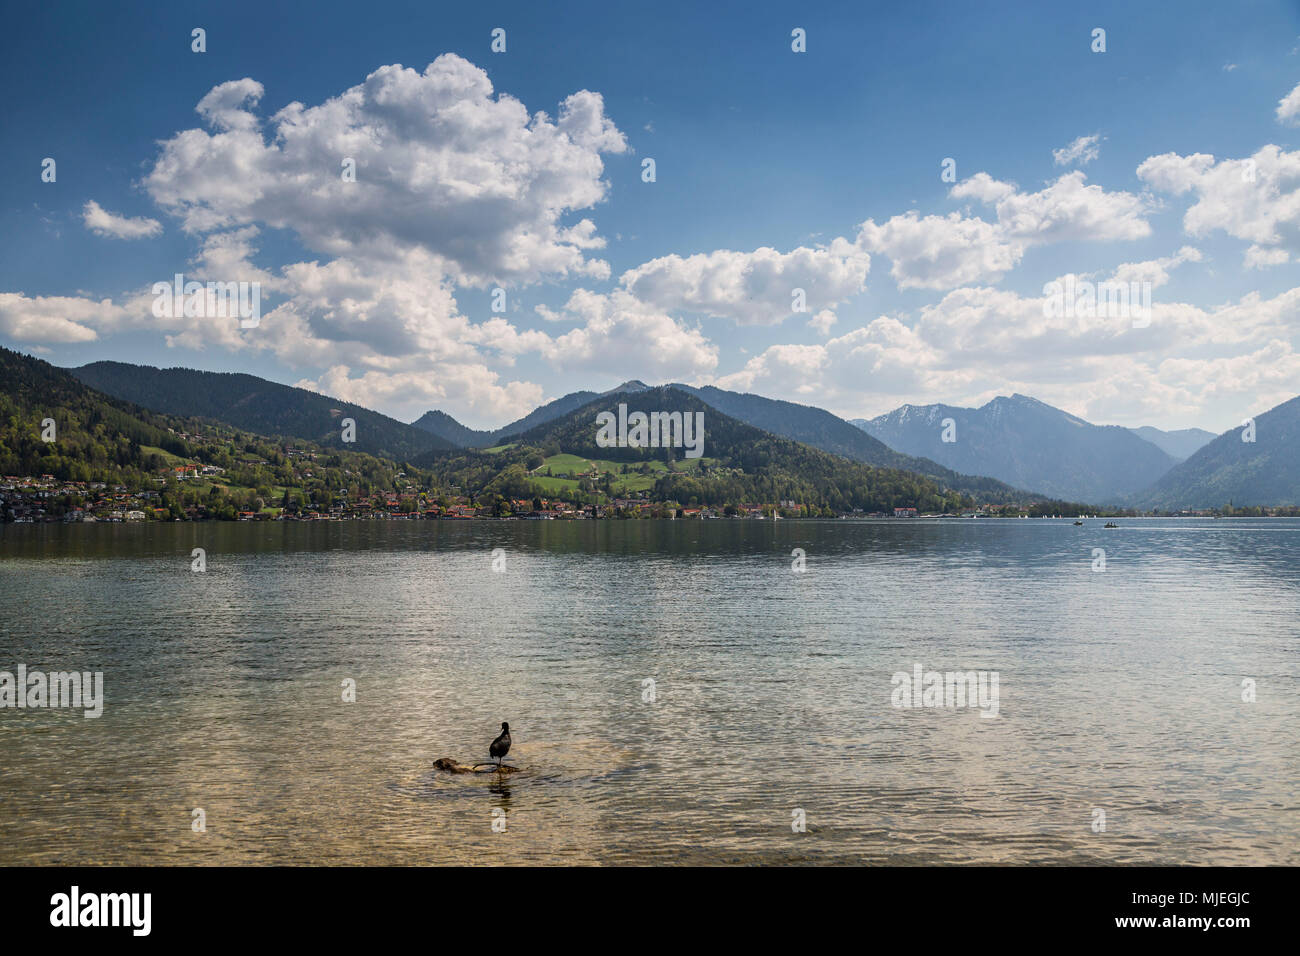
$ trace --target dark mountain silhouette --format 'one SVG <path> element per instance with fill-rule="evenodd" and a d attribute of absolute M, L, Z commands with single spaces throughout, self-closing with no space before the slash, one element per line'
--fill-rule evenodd
<path fill-rule="evenodd" d="M 439 436 L 457 447 L 472 448 L 485 448 L 494 446 L 508 440 L 513 436 L 565 415 L 602 394 L 633 393 L 646 390 L 650 387 L 637 380 L 632 380 L 603 393 L 582 390 L 568 394 L 536 409 L 518 420 L 495 430 L 480 430 L 469 428 L 444 412 L 432 409 L 411 424 L 415 427 Z"/>
<path fill-rule="evenodd" d="M 525 416 L 499 429 L 488 431 L 475 430 L 463 425 L 447 414 L 436 410 L 427 412 L 412 425 L 434 434 L 458 447 L 485 448 L 507 441 L 510 437 L 562 416 L 598 397 L 598 393 L 589 391 L 579 391 L 566 395 L 536 409 Z"/>
<path fill-rule="evenodd" d="M 418 419 L 411 423 L 413 427 L 442 438 L 454 447 L 489 447 L 494 444 L 493 438 L 494 432 L 474 429 L 464 425 L 446 413 L 439 410 L 431 410 L 426 412 Z"/>
<path fill-rule="evenodd" d="M 402 461 L 433 449 L 455 447 L 449 440 L 357 405 L 295 387 L 283 385 L 243 373 L 215 373 L 183 368 L 163 369 L 104 360 L 67 371 L 94 389 L 158 412 L 185 417 L 207 418 L 263 435 L 296 437 L 330 447 L 344 448 Z M 341 421 L 350 417 L 356 422 L 355 443 L 343 443 Z"/>

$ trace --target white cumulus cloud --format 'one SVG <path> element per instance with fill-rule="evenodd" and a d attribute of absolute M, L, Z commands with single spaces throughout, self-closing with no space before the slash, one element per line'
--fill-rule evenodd
<path fill-rule="evenodd" d="M 1070 240 L 1113 241 L 1143 238 L 1151 234 L 1142 199 L 1127 192 L 1108 192 L 1096 185 L 1085 185 L 1086 174 L 1073 170 L 1042 189 L 1028 194 L 983 172 L 953 186 L 949 196 L 993 206 L 996 222 L 954 213 L 921 217 L 912 211 L 879 224 L 870 219 L 863 223 L 857 240 L 863 247 L 891 258 L 891 274 L 900 288 L 948 289 L 972 283 L 996 281 L 1019 264 L 1027 247 Z"/>
<path fill-rule="evenodd" d="M 1218 229 L 1258 247 L 1248 256 L 1248 262 L 1267 263 L 1266 248 L 1300 249 L 1300 151 L 1288 152 L 1270 143 L 1246 159 L 1225 159 L 1217 162 L 1212 154 L 1179 155 L 1171 152 L 1147 158 L 1137 169 L 1138 176 L 1154 189 L 1177 195 L 1192 193 L 1196 200 L 1184 213 L 1183 226 L 1188 235 L 1204 236 Z"/>
<path fill-rule="evenodd" d="M 785 254 L 766 246 L 748 253 L 723 250 L 685 257 L 671 255 L 651 260 L 622 274 L 621 284 L 631 294 L 650 307 L 671 311 L 682 310 L 731 319 L 742 325 L 776 325 L 792 314 L 797 290 L 802 290 L 801 311 L 821 312 L 864 290 L 871 259 L 865 250 L 839 238 L 826 248 L 799 247 Z"/>
<path fill-rule="evenodd" d="M 161 234 L 163 230 L 160 222 L 154 219 L 145 217 L 125 217 L 103 209 L 96 201 L 90 200 L 83 206 L 83 224 L 95 234 L 109 238 L 130 240 L 153 237 Z"/>
<path fill-rule="evenodd" d="M 1300 83 L 1280 100 L 1276 109 L 1276 117 L 1278 122 L 1290 125 L 1295 125 L 1298 117 L 1300 117 Z"/>
<path fill-rule="evenodd" d="M 541 111 L 531 114 L 520 100 L 494 91 L 485 71 L 459 56 L 444 53 L 421 72 L 398 65 L 382 66 L 357 85 L 313 107 L 293 101 L 265 122 L 253 112 L 263 93 L 261 84 L 249 78 L 221 84 L 200 100 L 198 111 L 214 130 L 186 129 L 163 142 L 161 156 L 143 181 L 152 198 L 192 232 L 203 233 L 256 223 L 291 230 L 312 250 L 332 256 L 397 261 L 417 250 L 428 252 L 447 275 L 460 283 L 528 282 L 547 276 L 606 276 L 608 265 L 585 254 L 603 245 L 590 222 L 566 223 L 567 214 L 594 206 L 607 196 L 602 154 L 626 151 L 625 137 L 606 116 L 600 94 L 582 90 L 561 101 L 556 119 Z M 355 169 L 355 182 L 343 174 Z"/>

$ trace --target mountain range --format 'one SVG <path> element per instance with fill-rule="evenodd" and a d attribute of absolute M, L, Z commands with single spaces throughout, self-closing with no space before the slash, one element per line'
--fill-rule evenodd
<path fill-rule="evenodd" d="M 650 388 L 628 382 L 629 389 L 600 394 L 574 410 L 514 434 L 506 445 L 485 449 L 464 448 L 460 454 L 430 452 L 415 462 L 432 470 L 442 484 L 475 495 L 524 496 L 538 483 L 569 498 L 602 493 L 613 498 L 639 489 L 658 501 L 676 501 L 687 506 L 713 507 L 741 502 L 792 502 L 814 506 L 814 513 L 887 512 L 896 507 L 917 507 L 924 511 L 950 512 L 972 507 L 976 501 L 926 476 L 905 470 L 868 465 L 768 432 L 723 413 L 686 390 L 670 386 Z M 621 418 L 654 413 L 681 416 L 703 415 L 705 440 L 699 457 L 686 457 L 684 447 L 623 447 L 599 444 L 595 423 L 600 412 L 616 413 Z"/>
<path fill-rule="evenodd" d="M 1009 397 L 997 397 L 977 409 L 938 404 L 922 406 L 905 405 L 877 418 L 855 422 L 859 427 L 891 447 L 909 454 L 928 457 L 951 468 L 988 475 L 1020 487 L 1035 488 L 1053 496 L 1112 504 L 1151 485 L 1176 464 L 1176 459 L 1156 445 L 1124 427 L 1096 425 L 1027 396 L 1016 394 Z"/>
<path fill-rule="evenodd" d="M 874 466 L 915 472 L 983 502 L 1003 504 L 1025 499 L 1026 491 L 984 476 L 960 474 L 933 461 L 899 453 L 844 420 L 820 408 L 710 387 L 700 388 L 676 383 L 664 386 L 699 397 L 709 407 L 765 431 L 810 445 L 829 453 Z M 538 408 L 524 418 L 491 432 L 470 430 L 442 411 L 429 411 L 413 424 L 467 448 L 491 447 L 562 416 L 598 398 L 620 393 L 639 393 L 651 388 L 644 383 L 634 379 L 602 394 L 579 390 Z"/>
<path fill-rule="evenodd" d="M 1298 502 L 1295 464 L 1287 449 L 1269 446 L 1265 436 L 1291 435 L 1300 411 L 1293 400 L 1258 417 L 1259 442 L 1234 444 L 1201 429 L 1165 430 L 1096 425 L 1025 395 L 999 396 L 977 409 L 945 405 L 905 406 L 872 419 L 846 420 L 819 408 L 716 388 L 675 383 L 654 388 L 633 380 L 605 393 L 582 389 L 553 400 L 510 424 L 491 430 L 469 429 L 444 412 L 431 409 L 410 425 L 347 402 L 247 375 L 98 362 L 69 371 L 89 386 L 140 406 L 178 415 L 209 418 L 266 435 L 293 435 L 338 448 L 339 419 L 351 416 L 357 423 L 355 449 L 395 460 L 431 462 L 465 452 L 546 438 L 546 427 L 614 395 L 691 396 L 717 416 L 862 464 L 920 475 L 939 487 L 990 505 L 1037 499 L 1163 509 L 1220 507 L 1230 499 L 1239 505 L 1292 505 Z"/>

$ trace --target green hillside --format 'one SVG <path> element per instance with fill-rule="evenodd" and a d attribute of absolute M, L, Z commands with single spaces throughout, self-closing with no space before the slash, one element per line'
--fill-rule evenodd
<path fill-rule="evenodd" d="M 281 508 L 291 511 L 327 506 L 340 499 L 352 501 L 380 492 L 415 496 L 431 480 L 429 474 L 357 451 L 333 449 L 297 439 L 290 444 L 212 421 L 160 414 L 95 391 L 64 370 L 33 357 L 0 347 L 0 476 L 49 477 L 59 486 L 97 483 L 147 493 L 151 503 L 170 516 L 233 517 L 237 512 Z M 64 492 L 51 501 L 51 514 L 75 502 L 82 492 Z M 42 421 L 52 418 L 55 423 L 54 441 L 43 441 Z"/>
<path fill-rule="evenodd" d="M 1275 506 L 1300 505 L 1300 397 L 1296 397 L 1256 417 L 1254 424 L 1254 441 L 1243 441 L 1243 427 L 1234 428 L 1216 438 L 1173 468 L 1150 488 L 1135 497 L 1141 506 L 1167 509 L 1190 508 L 1222 508 L 1230 502 L 1235 506 Z"/>
<path fill-rule="evenodd" d="M 0 475 L 51 475 L 63 480 L 80 481 L 103 480 L 138 482 L 168 464 L 168 455 L 185 456 L 191 449 L 169 431 L 165 420 L 91 390 L 62 370 L 36 358 L 0 347 Z M 55 441 L 44 442 L 42 421 L 53 418 Z"/>
<path fill-rule="evenodd" d="M 456 447 L 451 441 L 362 407 L 313 392 L 238 373 L 214 373 L 181 368 L 161 369 L 115 362 L 97 362 L 68 371 L 94 389 L 154 411 L 178 416 L 209 419 L 262 435 L 292 437 L 335 448 L 360 451 L 400 462 L 432 449 Z M 351 417 L 356 423 L 354 443 L 343 443 L 341 421 Z"/>

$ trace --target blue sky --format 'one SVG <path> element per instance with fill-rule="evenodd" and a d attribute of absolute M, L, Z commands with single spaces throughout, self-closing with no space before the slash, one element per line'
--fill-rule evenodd
<path fill-rule="evenodd" d="M 1098 422 L 1223 429 L 1295 395 L 1299 380 L 1300 94 L 1300 8 L 1292 1 L 1230 4 L 968 5 L 761 4 L 300 4 L 36 5 L 8 12 L 0 55 L 7 110 L 0 117 L 0 342 L 68 366 L 104 358 L 247 372 L 336 394 L 408 420 L 435 406 L 474 426 L 498 425 L 574 388 L 607 388 L 627 378 L 707 383 L 820 405 L 850 418 L 878 414 L 905 402 L 975 404 L 1019 390 Z M 149 287 L 179 272 L 198 280 L 262 282 L 262 322 L 254 329 L 222 316 L 158 318 Z M 1044 284 L 1068 276 L 1150 282 L 1149 322 L 1045 317 Z M 340 162 L 357 151 L 357 183 L 341 183 Z M 506 312 L 491 312 L 491 289 L 506 289 Z M 192 28 L 206 30 L 206 53 L 191 52 Z M 791 51 L 793 28 L 806 30 L 806 52 Z M 43 158 L 56 159 L 56 181 L 41 181 Z M 804 288 L 807 312 L 792 311 L 793 289 Z M 496 27 L 506 30 L 505 53 L 490 50 Z M 1092 51 L 1094 28 L 1106 30 L 1106 52 Z M 656 182 L 642 182 L 644 159 L 656 161 Z M 955 183 L 940 178 L 944 158 L 955 160 Z"/>

